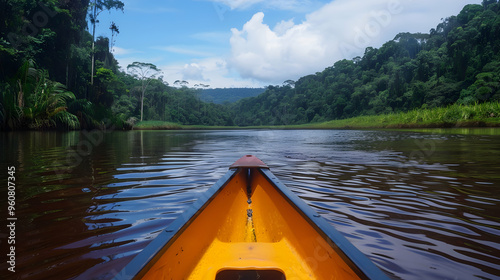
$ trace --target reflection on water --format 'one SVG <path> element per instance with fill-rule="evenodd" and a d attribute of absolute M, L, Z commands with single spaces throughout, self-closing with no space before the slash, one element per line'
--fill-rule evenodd
<path fill-rule="evenodd" d="M 500 138 L 497 133 L 473 135 L 447 133 L 396 131 L 142 131 L 84 134 L 80 132 L 58 133 L 29 132 L 0 134 L 0 140 L 5 152 L 0 155 L 2 171 L 11 165 L 16 166 L 17 190 L 16 194 L 18 225 L 15 232 L 18 243 L 16 249 L 18 273 L 9 276 L 13 279 L 109 279 L 149 243 L 153 238 L 227 171 L 228 166 L 242 155 L 254 154 L 260 157 L 283 182 L 337 228 L 357 247 L 394 279 L 488 279 L 500 277 Z M 8 194 L 2 187 L 0 200 L 4 206 Z M 0 268 L 7 270 L 4 261 Z"/>

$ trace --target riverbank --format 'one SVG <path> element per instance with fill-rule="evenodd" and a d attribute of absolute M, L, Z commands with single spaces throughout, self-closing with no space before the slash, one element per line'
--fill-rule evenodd
<path fill-rule="evenodd" d="M 421 128 L 440 128 L 463 127 L 500 127 L 500 102 L 493 102 L 489 103 L 470 105 L 467 106 L 454 104 L 447 107 L 443 107 L 428 109 L 416 109 L 408 112 L 387 114 L 374 116 L 362 116 L 341 120 L 337 120 L 311 125 L 311 127 L 320 128 Z"/>
<path fill-rule="evenodd" d="M 470 105 L 451 105 L 447 107 L 434 108 L 430 109 L 418 109 L 407 112 L 370 116 L 362 116 L 340 120 L 334 120 L 326 122 L 297 125 L 271 126 L 252 126 L 246 127 L 228 126 L 181 125 L 176 123 L 157 121 L 143 121 L 134 126 L 133 130 L 171 130 L 184 129 L 189 130 L 212 129 L 357 129 L 380 128 L 441 128 L 464 127 L 500 127 L 500 101 L 480 104 Z"/>
<path fill-rule="evenodd" d="M 196 125 L 184 125 L 176 123 L 161 121 L 142 121 L 133 126 L 132 130 L 216 130 L 239 129 L 244 129 L 247 127 L 229 126 L 218 126 Z"/>
<path fill-rule="evenodd" d="M 133 130 L 177 130 L 184 129 L 182 125 L 170 122 L 158 121 L 141 121 L 133 126 Z"/>

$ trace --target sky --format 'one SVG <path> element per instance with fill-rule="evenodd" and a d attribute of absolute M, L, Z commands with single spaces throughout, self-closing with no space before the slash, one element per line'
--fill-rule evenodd
<path fill-rule="evenodd" d="M 135 61 L 153 63 L 163 71 L 163 80 L 172 85 L 177 80 L 185 80 L 192 86 L 199 84 L 208 85 L 212 88 L 249 87 L 264 87 L 270 85 L 281 85 L 286 80 L 296 80 L 301 77 L 321 71 L 342 59 L 351 59 L 357 56 L 362 56 L 367 46 L 378 48 L 401 32 L 416 32 L 427 33 L 445 18 L 459 13 L 466 4 L 481 4 L 481 0 L 265 0 L 122 0 L 125 5 L 124 12 L 114 10 L 101 12 L 96 36 L 111 37 L 110 25 L 113 20 L 120 29 L 114 45 L 113 52 L 122 70 Z"/>

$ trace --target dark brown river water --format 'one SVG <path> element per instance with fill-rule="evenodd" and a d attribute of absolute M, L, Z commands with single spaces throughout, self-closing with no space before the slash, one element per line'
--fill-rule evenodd
<path fill-rule="evenodd" d="M 15 272 L 9 272 L 7 263 L 9 228 L 2 226 L 0 233 L 2 261 L 0 265 L 2 279 L 110 279 L 168 225 L 226 172 L 230 164 L 245 154 L 254 154 L 266 162 L 277 177 L 332 224 L 393 279 L 500 279 L 500 130 L 488 130 L 454 131 L 450 130 L 417 132 L 406 131 L 300 130 L 190 131 L 70 132 L 26 132 L 1 134 L 0 179 L 1 223 L 7 223 L 8 218 L 15 217 Z M 8 196 L 7 168 L 15 166 L 15 214 L 7 217 Z"/>

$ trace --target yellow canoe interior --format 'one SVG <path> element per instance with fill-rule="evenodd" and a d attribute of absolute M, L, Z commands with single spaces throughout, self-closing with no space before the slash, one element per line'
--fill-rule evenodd
<path fill-rule="evenodd" d="M 257 169 L 253 169 L 250 176 L 248 169 L 240 169 L 231 180 L 213 199 L 161 252 L 142 272 L 142 279 L 218 279 L 339 279 L 360 279 L 351 266 L 316 229 L 313 224 L 306 219 Z"/>

